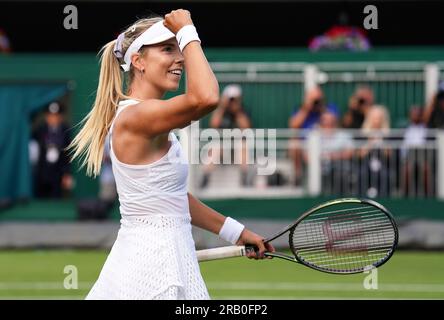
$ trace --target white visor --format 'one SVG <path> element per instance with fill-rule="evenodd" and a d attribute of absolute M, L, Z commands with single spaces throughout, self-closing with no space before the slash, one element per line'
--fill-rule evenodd
<path fill-rule="evenodd" d="M 161 20 L 150 27 L 131 43 L 124 56 L 125 65 L 124 63 L 121 66 L 125 72 L 129 71 L 131 63 L 131 58 L 133 54 L 138 52 L 142 46 L 146 45 L 150 45 L 160 43 L 167 40 L 175 37 L 175 34 L 165 27 L 162 20 Z"/>

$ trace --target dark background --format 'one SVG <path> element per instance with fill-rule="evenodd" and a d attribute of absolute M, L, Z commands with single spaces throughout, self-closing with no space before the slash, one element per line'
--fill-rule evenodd
<path fill-rule="evenodd" d="M 5 2 L 1 1 L 0 6 L 0 29 L 5 30 L 9 37 L 14 52 L 97 52 L 102 45 L 116 37 L 119 32 L 139 17 L 143 17 L 152 12 L 160 14 L 168 13 L 171 9 L 184 8 L 190 10 L 195 24 L 205 47 L 306 47 L 311 37 L 321 34 L 334 24 L 338 24 L 340 14 L 344 12 L 350 25 L 362 26 L 365 15 L 362 9 L 368 4 L 377 5 L 379 30 L 368 30 L 368 36 L 373 46 L 443 45 L 444 1 L 438 1 L 304 1 L 218 2 L 214 1 L 172 2 L 131 1 L 113 2 L 98 1 L 94 2 L 71 2 L 55 1 L 49 2 L 23 1 Z M 77 5 L 79 16 L 79 30 L 64 30 L 63 25 L 64 15 L 63 8 L 69 4 Z"/>

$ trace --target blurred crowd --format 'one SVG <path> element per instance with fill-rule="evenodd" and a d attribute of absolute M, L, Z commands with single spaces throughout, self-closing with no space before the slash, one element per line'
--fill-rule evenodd
<path fill-rule="evenodd" d="M 394 137 L 391 133 L 391 123 L 388 108 L 376 101 L 373 89 L 367 85 L 358 85 L 348 100 L 348 107 L 342 116 L 337 105 L 326 100 L 322 88 L 317 86 L 305 92 L 302 104 L 296 106 L 289 118 L 289 128 L 302 130 L 302 135 L 291 138 L 289 142 L 288 155 L 293 167 L 294 178 L 285 177 L 279 172 L 268 179 L 268 184 L 281 185 L 291 182 L 295 186 L 307 186 L 307 174 L 310 154 L 304 145 L 313 129 L 319 129 L 321 145 L 321 161 L 322 193 L 327 194 L 349 195 L 353 194 L 372 197 L 393 195 L 393 190 L 403 195 L 421 192 L 426 196 L 435 194 L 433 189 L 436 152 L 423 147 L 433 136 L 428 135 L 428 129 L 444 128 L 444 85 L 438 91 L 426 106 L 412 105 L 409 110 L 409 122 L 401 137 Z M 30 151 L 34 182 L 34 195 L 40 198 L 62 198 L 68 196 L 74 185 L 68 155 L 65 149 L 70 144 L 70 136 L 61 105 L 57 102 L 52 102 L 46 109 L 43 121 L 34 128 L 30 145 Z M 209 127 L 216 129 L 253 128 L 251 117 L 244 103 L 242 88 L 239 84 L 229 84 L 222 90 L 220 105 L 210 116 Z M 251 187 L 256 185 L 256 172 L 252 166 L 247 164 L 248 151 L 244 138 L 240 144 L 235 144 L 231 150 L 225 150 L 221 147 L 210 149 L 202 169 L 202 177 L 199 183 L 201 189 L 207 188 L 210 183 L 213 172 L 219 163 L 223 163 L 224 152 L 230 152 L 230 157 L 240 169 L 240 187 Z M 117 197 L 107 141 L 105 145 L 102 172 L 99 178 L 99 193 L 97 199 L 108 204 L 113 203 Z M 395 140 L 401 141 L 401 147 L 393 148 L 390 142 Z"/>
<path fill-rule="evenodd" d="M 376 101 L 374 91 L 370 85 L 358 85 L 348 100 L 348 105 L 342 116 L 337 105 L 326 100 L 322 88 L 318 86 L 306 91 L 302 103 L 294 108 L 294 112 L 289 116 L 289 128 L 302 130 L 302 136 L 291 138 L 289 146 L 289 157 L 292 161 L 294 172 L 293 185 L 298 186 L 307 185 L 307 167 L 310 155 L 304 145 L 311 130 L 317 128 L 320 133 L 321 149 L 322 192 L 328 194 L 353 194 L 371 197 L 382 197 L 392 195 L 396 192 L 402 195 L 421 193 L 425 196 L 434 194 L 433 186 L 436 152 L 423 147 L 434 136 L 428 135 L 428 129 L 444 129 L 444 86 L 440 86 L 438 91 L 426 106 L 411 105 L 408 112 L 409 121 L 401 136 L 394 136 L 388 107 Z M 212 115 L 209 126 L 216 129 L 233 128 L 245 129 L 253 126 L 251 119 L 244 105 L 241 85 L 229 84 L 222 92 L 220 106 Z M 254 173 L 245 162 L 247 149 L 243 143 L 240 147 L 242 156 L 240 185 L 248 187 L 254 185 Z M 215 161 L 203 167 L 204 173 L 199 187 L 204 188 L 208 186 Z M 210 157 L 220 159 L 223 152 L 214 148 L 209 153 Z M 393 147 L 393 141 L 401 142 L 399 147 Z M 282 184 L 291 179 L 281 179 Z"/>
<path fill-rule="evenodd" d="M 318 128 L 321 136 L 321 164 L 323 193 L 340 195 L 355 194 L 370 197 L 383 197 L 393 195 L 394 192 L 403 195 L 422 193 L 425 197 L 433 195 L 433 176 L 436 153 L 424 147 L 428 139 L 434 139 L 427 135 L 427 129 L 444 128 L 444 86 L 440 88 L 428 105 L 424 107 L 415 105 L 409 108 L 409 122 L 402 136 L 391 135 L 391 122 L 388 108 L 375 101 L 375 93 L 369 85 L 359 85 L 350 97 L 347 110 L 341 118 L 336 106 L 327 102 L 320 87 L 316 87 L 306 92 L 302 105 L 294 112 L 289 121 L 289 127 L 293 129 L 306 129 L 307 132 L 314 128 Z M 293 139 L 290 156 L 294 164 L 295 185 L 303 185 L 306 174 L 306 166 L 310 155 L 301 146 L 303 139 Z M 402 140 L 402 147 L 398 148 L 389 142 Z"/>

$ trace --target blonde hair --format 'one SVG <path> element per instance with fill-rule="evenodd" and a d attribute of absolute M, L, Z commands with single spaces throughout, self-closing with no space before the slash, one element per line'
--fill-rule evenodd
<path fill-rule="evenodd" d="M 365 117 L 365 119 L 362 125 L 362 131 L 366 133 L 368 133 L 372 131 L 373 130 L 379 130 L 383 132 L 384 133 L 388 133 L 390 129 L 390 118 L 389 114 L 387 110 L 384 106 L 380 105 L 373 105 L 368 111 Z M 373 127 L 373 118 L 376 116 L 374 115 L 378 112 L 382 112 L 383 117 L 381 127 L 377 128 Z"/>
<path fill-rule="evenodd" d="M 109 131 L 111 123 L 115 115 L 120 100 L 131 98 L 124 93 L 123 88 L 124 76 L 119 65 L 123 63 L 123 58 L 117 58 L 113 51 L 117 40 L 113 40 L 108 43 L 99 51 L 100 56 L 100 70 L 99 81 L 95 101 L 90 112 L 87 115 L 78 125 L 84 125 L 68 147 L 72 152 L 71 162 L 77 158 L 83 158 L 80 165 L 80 169 L 86 166 L 86 175 L 95 177 L 100 174 L 103 157 L 105 139 Z M 134 40 L 155 23 L 163 19 L 157 16 L 153 17 L 140 19 L 124 31 L 124 38 L 122 42 L 122 54 L 124 55 L 126 51 Z M 130 85 L 134 77 L 134 69 L 132 64 L 127 79 L 127 88 Z M 140 52 L 143 54 L 143 47 Z"/>

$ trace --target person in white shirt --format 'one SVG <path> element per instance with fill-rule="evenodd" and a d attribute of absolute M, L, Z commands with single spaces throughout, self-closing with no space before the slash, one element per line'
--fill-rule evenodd
<path fill-rule="evenodd" d="M 343 195 L 350 194 L 352 187 L 352 182 L 355 174 L 352 160 L 354 149 L 353 138 L 347 131 L 338 129 L 338 118 L 334 113 L 326 112 L 321 115 L 319 126 L 322 150 L 321 152 L 322 185 L 324 194 L 330 194 Z"/>

